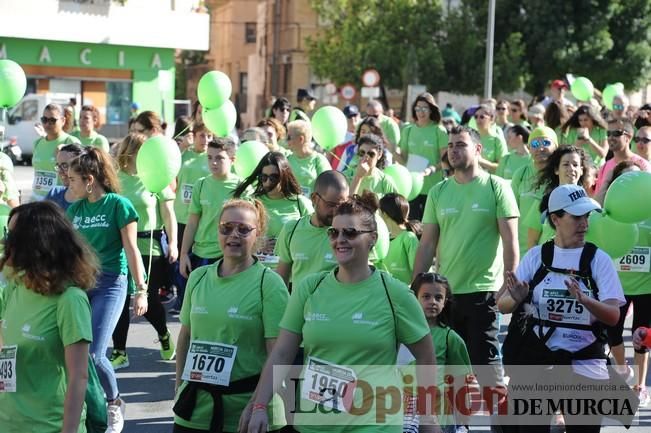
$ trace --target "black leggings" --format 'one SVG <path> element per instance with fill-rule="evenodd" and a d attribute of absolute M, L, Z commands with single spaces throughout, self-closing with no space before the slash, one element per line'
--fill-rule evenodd
<path fill-rule="evenodd" d="M 144 316 L 152 325 L 155 329 L 159 336 L 164 336 L 168 331 L 166 319 L 166 312 L 161 302 L 159 295 L 159 288 L 164 287 L 168 284 L 169 278 L 169 265 L 165 256 L 155 256 L 152 258 L 151 273 L 148 284 L 148 309 Z M 130 322 L 130 313 L 129 308 L 131 300 L 131 295 L 127 295 L 121 315 L 112 336 L 113 338 L 113 349 L 124 351 L 126 348 L 126 343 Z M 149 261 L 149 256 L 142 256 L 143 263 L 147 266 Z"/>
<path fill-rule="evenodd" d="M 210 431 L 208 430 L 204 430 L 194 429 L 186 427 L 181 426 L 175 423 L 173 429 L 173 433 L 205 433 Z M 268 433 L 279 432 L 283 432 L 286 430 L 280 429 L 282 430 L 277 430 L 271 431 Z"/>
<path fill-rule="evenodd" d="M 619 345 L 623 343 L 623 338 L 624 324 L 630 304 L 633 303 L 633 318 L 631 332 L 632 334 L 638 327 L 647 327 L 651 326 L 651 294 L 644 294 L 642 295 L 625 295 L 626 304 L 620 307 L 620 315 L 618 323 L 615 326 L 607 328 L 608 343 L 611 347 Z M 642 354 L 649 350 L 645 348 L 640 350 L 635 350 L 635 352 Z"/>

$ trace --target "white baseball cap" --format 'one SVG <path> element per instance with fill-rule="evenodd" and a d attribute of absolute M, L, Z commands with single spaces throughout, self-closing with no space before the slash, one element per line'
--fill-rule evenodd
<path fill-rule="evenodd" d="M 589 197 L 584 189 L 580 186 L 572 184 L 565 184 L 557 187 L 551 192 L 547 210 L 543 212 L 541 220 L 543 223 L 549 214 L 557 211 L 562 210 L 575 216 L 581 216 L 587 214 L 592 211 L 602 212 L 601 207 L 598 202 Z"/>

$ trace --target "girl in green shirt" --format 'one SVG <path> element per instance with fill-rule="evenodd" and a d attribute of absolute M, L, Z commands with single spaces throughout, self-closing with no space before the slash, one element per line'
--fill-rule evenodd
<path fill-rule="evenodd" d="M 260 161 L 250 176 L 240 183 L 233 193 L 234 197 L 238 198 L 246 194 L 249 187 L 254 186 L 253 196 L 262 202 L 266 209 L 268 217 L 268 228 L 265 236 L 261 238 L 260 246 L 257 253 L 258 259 L 264 264 L 274 269 L 278 262 L 278 256 L 274 255 L 276 240 L 283 226 L 290 221 L 295 221 L 304 216 L 312 213 L 314 209 L 309 199 L 301 194 L 301 188 L 293 173 L 286 157 L 281 152 L 268 152 Z"/>
<path fill-rule="evenodd" d="M 360 137 L 357 143 L 357 150 L 358 164 L 350 184 L 350 190 L 352 194 L 356 194 L 368 191 L 373 193 L 380 197 L 388 193 L 397 192 L 397 189 L 392 179 L 385 175 L 383 171 L 386 163 L 384 152 L 384 147 L 382 138 L 373 134 L 370 134 Z"/>
<path fill-rule="evenodd" d="M 606 133 L 607 127 L 606 123 L 596 110 L 587 105 L 581 105 L 561 127 L 561 144 L 577 146 L 589 155 L 598 167 L 602 165 L 608 152 L 608 146 Z"/>
<path fill-rule="evenodd" d="M 474 116 L 482 145 L 482 152 L 479 161 L 480 166 L 491 173 L 495 172 L 501 160 L 508 152 L 506 143 L 502 135 L 493 133 L 495 116 L 495 111 L 492 106 L 482 104 L 477 109 Z"/>
<path fill-rule="evenodd" d="M 3 390 L 0 394 L 0 432 L 71 433 L 86 432 L 84 402 L 87 385 L 89 344 L 92 340 L 91 313 L 86 291 L 94 288 L 98 265 L 96 258 L 88 245 L 74 229 L 60 208 L 49 200 L 19 206 L 11 211 L 9 226 L 4 243 L 4 254 L 0 260 L 0 267 L 8 281 L 0 300 L 0 354 L 4 374 L 0 375 Z"/>

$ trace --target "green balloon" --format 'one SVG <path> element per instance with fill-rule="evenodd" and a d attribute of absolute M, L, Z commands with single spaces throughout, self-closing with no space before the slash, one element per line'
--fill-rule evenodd
<path fill-rule="evenodd" d="M 388 255 L 390 240 L 390 234 L 386 224 L 378 212 L 376 212 L 375 217 L 377 228 L 377 240 L 375 245 L 371 251 L 369 258 L 373 262 L 384 259 Z"/>
<path fill-rule="evenodd" d="M 399 194 L 406 198 L 410 195 L 412 188 L 412 178 L 407 168 L 398 164 L 394 164 L 389 166 L 384 169 L 384 173 L 393 181 L 396 187 Z"/>
<path fill-rule="evenodd" d="M 424 182 L 424 176 L 420 173 L 410 172 L 410 176 L 412 181 L 412 187 L 410 192 L 407 197 L 409 201 L 415 199 L 421 192 L 423 188 Z"/>
<path fill-rule="evenodd" d="M 169 138 L 162 136 L 155 136 L 146 140 L 142 145 L 138 152 L 136 159 L 136 165 L 138 176 L 147 190 L 153 193 L 159 193 L 169 185 L 170 185 L 177 175 L 181 166 L 181 155 L 177 143 Z"/>
<path fill-rule="evenodd" d="M 220 106 L 221 107 L 208 109 L 204 108 L 202 112 L 202 116 L 204 123 L 210 131 L 218 137 L 225 137 L 229 135 L 235 126 L 237 118 L 237 113 L 234 105 L 229 99 Z"/>
<path fill-rule="evenodd" d="M 609 110 L 613 110 L 613 105 L 612 107 L 614 97 L 619 94 L 623 94 L 624 90 L 624 87 L 622 83 L 617 83 L 613 84 L 610 84 L 606 86 L 602 92 L 602 100 L 604 104 Z"/>
<path fill-rule="evenodd" d="M 238 148 L 235 155 L 234 168 L 237 175 L 243 178 L 246 178 L 251 175 L 260 161 L 269 151 L 268 147 L 262 143 L 253 140 L 251 141 L 247 141 L 241 144 Z"/>
<path fill-rule="evenodd" d="M 24 71 L 20 65 L 12 60 L 2 59 L 0 62 L 0 108 L 8 108 L 14 106 L 21 100 L 25 93 L 27 84 L 26 77 Z"/>
<path fill-rule="evenodd" d="M 617 178 L 609 187 L 606 193 L 604 204 L 604 209 L 611 218 L 622 223 L 639 223 L 651 218 L 651 173 L 643 171 L 627 172 Z"/>
<path fill-rule="evenodd" d="M 582 101 L 590 101 L 593 95 L 594 91 L 594 87 L 592 83 L 588 78 L 584 77 L 578 77 L 571 83 L 571 93 L 577 100 Z"/>
<path fill-rule="evenodd" d="M 333 106 L 325 106 L 317 110 L 311 120 L 312 126 L 313 136 L 317 143 L 325 150 L 329 150 L 333 148 L 344 141 L 347 130 L 347 121 L 345 116 L 341 110 Z"/>
<path fill-rule="evenodd" d="M 638 240 L 639 232 L 637 225 L 619 222 L 611 218 L 610 215 L 594 212 L 589 216 L 589 227 L 586 236 L 586 240 L 593 243 L 603 250 L 612 258 L 616 258 L 621 257 L 628 253 L 636 244 Z"/>
<path fill-rule="evenodd" d="M 198 84 L 197 90 L 198 98 L 202 106 L 202 107 L 210 109 L 220 107 L 230 98 L 232 91 L 232 86 L 230 78 L 227 75 L 220 71 L 210 71 L 203 75 Z"/>

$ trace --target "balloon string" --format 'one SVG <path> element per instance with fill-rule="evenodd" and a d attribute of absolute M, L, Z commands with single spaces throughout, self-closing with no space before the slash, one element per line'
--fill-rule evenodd
<path fill-rule="evenodd" d="M 174 140 L 180 137 L 181 136 L 189 129 L 193 126 L 193 123 L 191 122 L 180 132 L 175 136 L 173 138 Z"/>
<path fill-rule="evenodd" d="M 154 225 L 151 225 L 150 232 L 149 254 L 148 265 L 147 273 L 146 277 L 147 281 L 147 284 L 149 284 L 151 272 L 152 265 L 153 251 L 153 236 L 154 228 L 157 223 L 158 222 L 154 222 Z M 158 199 L 157 195 L 152 193 L 152 196 L 156 198 L 156 206 L 158 203 Z"/>

